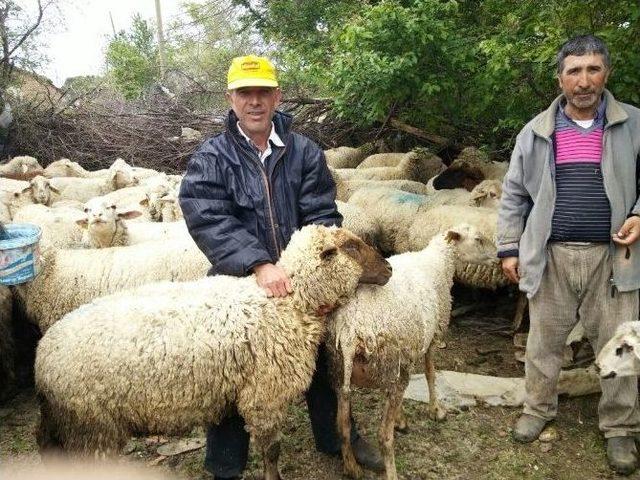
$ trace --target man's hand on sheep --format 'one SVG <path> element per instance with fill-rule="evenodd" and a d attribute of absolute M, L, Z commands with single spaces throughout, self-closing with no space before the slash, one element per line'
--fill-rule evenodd
<path fill-rule="evenodd" d="M 506 257 L 502 259 L 501 264 L 503 272 L 510 281 L 514 283 L 519 283 L 520 277 L 518 269 L 519 263 L 518 257 Z"/>
<path fill-rule="evenodd" d="M 266 263 L 258 265 L 253 268 L 258 285 L 266 291 L 268 297 L 284 297 L 293 292 L 290 280 L 285 271 L 280 267 L 270 263 Z"/>
<path fill-rule="evenodd" d="M 636 241 L 640 236 L 640 216 L 635 215 L 626 219 L 626 220 L 620 229 L 617 233 L 613 234 L 612 238 L 614 242 L 620 245 L 626 246 L 630 245 Z"/>

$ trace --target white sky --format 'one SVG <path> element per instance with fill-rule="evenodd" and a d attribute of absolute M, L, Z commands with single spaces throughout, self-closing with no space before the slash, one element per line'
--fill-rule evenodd
<path fill-rule="evenodd" d="M 56 32 L 47 33 L 44 37 L 50 64 L 41 68 L 41 72 L 52 80 L 56 85 L 61 86 L 67 77 L 80 75 L 99 74 L 104 70 L 104 52 L 109 36 L 113 34 L 109 13 L 111 12 L 116 31 L 129 29 L 133 14 L 140 13 L 144 19 L 155 21 L 155 0 L 58 0 L 65 25 Z M 182 0 L 161 0 L 162 17 L 165 28 L 172 18 L 179 14 Z"/>

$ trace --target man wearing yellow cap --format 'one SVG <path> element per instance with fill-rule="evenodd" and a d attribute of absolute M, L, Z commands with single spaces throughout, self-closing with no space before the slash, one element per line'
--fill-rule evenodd
<path fill-rule="evenodd" d="M 251 55 L 234 58 L 228 72 L 228 99 L 231 105 L 224 132 L 204 142 L 192 157 L 180 189 L 179 199 L 189 231 L 197 244 L 213 264 L 209 273 L 242 276 L 255 274 L 257 282 L 270 297 L 284 297 L 293 291 L 288 276 L 276 263 L 294 231 L 308 224 L 341 225 L 342 219 L 335 202 L 336 188 L 321 149 L 308 138 L 291 131 L 292 116 L 275 110 L 282 99 L 274 67 L 268 59 Z M 244 429 L 244 421 L 236 411 L 208 430 L 205 468 L 214 474 L 216 479 L 239 478 L 247 462 L 249 435 Z M 337 400 L 330 383 L 325 350 L 321 347 L 314 376 L 306 397 L 317 450 L 336 456 L 341 451 L 335 423 Z M 380 455 L 369 446 L 352 426 L 352 440 L 356 459 L 365 467 L 380 471 L 385 470 Z"/>

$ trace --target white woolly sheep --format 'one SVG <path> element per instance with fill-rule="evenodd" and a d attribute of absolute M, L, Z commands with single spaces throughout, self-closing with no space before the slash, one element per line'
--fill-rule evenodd
<path fill-rule="evenodd" d="M 390 152 L 388 153 L 379 153 L 371 155 L 364 159 L 356 168 L 360 169 L 364 168 L 381 167 L 397 166 L 407 153 L 395 152 Z"/>
<path fill-rule="evenodd" d="M 489 208 L 449 205 L 430 208 L 418 213 L 415 217 L 405 236 L 397 236 L 394 250 L 399 253 L 419 250 L 429 243 L 432 237 L 443 232 L 461 222 L 471 224 L 491 240 L 491 245 L 494 250 L 494 261 L 489 265 L 471 265 L 461 262 L 456 265 L 455 281 L 473 287 L 495 289 L 510 283 L 504 274 L 497 256 L 497 248 L 494 242 L 497 220 L 497 211 Z"/>
<path fill-rule="evenodd" d="M 86 231 L 83 237 L 83 243 L 94 248 L 102 248 L 131 245 L 154 240 L 165 240 L 182 239 L 187 241 L 191 238 L 184 221 L 178 221 L 171 223 L 144 222 L 127 224 L 124 220 L 138 217 L 143 214 L 138 210 L 118 210 L 116 205 L 106 202 L 100 196 L 86 203 L 84 207 L 84 214 L 76 223 Z"/>
<path fill-rule="evenodd" d="M 51 163 L 44 169 L 43 176 L 48 178 L 61 177 L 77 177 L 86 178 L 91 176 L 91 172 L 85 169 L 78 163 L 65 158 L 62 158 Z"/>
<path fill-rule="evenodd" d="M 502 193 L 502 185 L 500 180 L 491 180 L 484 180 L 474 187 L 470 192 L 462 188 L 450 189 L 436 190 L 428 195 L 428 203 L 433 206 L 442 205 L 463 205 L 498 209 Z"/>
<path fill-rule="evenodd" d="M 342 226 L 355 234 L 371 246 L 378 247 L 378 243 L 381 232 L 380 226 L 361 208 L 355 205 L 339 201 L 336 201 L 339 213 L 343 216 L 343 221 Z"/>
<path fill-rule="evenodd" d="M 5 163 L 0 165 L 0 176 L 10 178 L 21 180 L 28 180 L 37 175 L 42 174 L 43 170 L 42 167 L 36 158 L 29 156 L 17 156 Z"/>
<path fill-rule="evenodd" d="M 43 271 L 32 281 L 15 288 L 26 317 L 44 332 L 65 314 L 95 298 L 148 283 L 162 280 L 185 281 L 203 278 L 211 266 L 208 260 L 191 239 L 187 241 L 159 241 L 147 242 L 129 246 L 98 249 L 52 249 L 42 252 Z"/>
<path fill-rule="evenodd" d="M 331 315 L 327 345 L 338 394 L 338 423 L 342 441 L 343 462 L 346 475 L 359 479 L 361 472 L 351 450 L 349 412 L 350 385 L 383 390 L 386 397 L 386 404 L 379 432 L 379 440 L 385 463 L 386 479 L 397 480 L 394 456 L 393 441 L 394 422 L 401 410 L 402 397 L 414 365 L 418 360 L 423 359 L 430 395 L 429 412 L 435 420 L 444 418 L 445 412 L 438 404 L 434 386 L 434 368 L 431 353 L 434 340 L 442 337 L 448 326 L 451 308 L 451 290 L 456 261 L 486 263 L 496 258 L 489 240 L 478 242 L 481 235 L 475 228 L 467 225 L 460 225 L 441 235 L 435 236 L 424 250 L 393 256 L 388 259 L 394 272 L 390 280 L 384 287 L 360 286 L 353 297 Z"/>
<path fill-rule="evenodd" d="M 40 204 L 33 204 L 24 206 L 17 210 L 13 217 L 14 223 L 31 223 L 39 226 L 42 232 L 39 244 L 42 251 L 51 248 L 75 248 L 81 246 L 83 230 L 75 223 L 83 217 L 83 211 L 76 208 L 58 205 L 50 207 Z"/>
<path fill-rule="evenodd" d="M 381 187 L 392 188 L 412 193 L 420 194 L 424 195 L 428 193 L 428 189 L 423 183 L 410 180 L 344 180 L 332 169 L 330 169 L 336 185 L 336 199 L 345 202 L 349 201 L 350 197 L 358 190 L 362 188 L 370 188 Z"/>
<path fill-rule="evenodd" d="M 597 357 L 595 363 L 600 375 L 603 379 L 618 377 L 635 376 L 640 375 L 640 321 L 630 321 L 622 323 L 618 326 L 614 335 L 603 347 Z"/>
<path fill-rule="evenodd" d="M 361 207 L 380 228 L 381 232 L 378 245 L 385 254 L 401 253 L 395 250 L 398 239 L 405 239 L 408 234 L 408 230 L 418 213 L 429 208 L 428 197 L 403 191 L 396 189 L 380 187 L 364 187 L 355 192 L 349 200 L 349 204 Z"/>
<path fill-rule="evenodd" d="M 456 188 L 463 188 L 470 191 L 479 183 L 484 180 L 491 179 L 502 181 L 503 178 L 508 168 L 508 162 L 492 162 L 485 153 L 473 147 L 467 147 L 460 154 L 445 170 L 434 178 L 433 182 L 433 186 L 436 190 Z"/>
<path fill-rule="evenodd" d="M 10 289 L 5 286 L 0 286 L 0 401 L 2 401 L 11 395 L 14 384 L 15 378 L 14 361 L 14 345 L 12 327 L 12 295 Z"/>
<path fill-rule="evenodd" d="M 129 186 L 137 184 L 137 178 L 130 179 L 132 183 L 128 184 L 118 180 L 120 171 L 114 170 L 106 177 L 87 178 L 71 177 L 58 177 L 47 180 L 51 188 L 55 188 L 57 192 L 54 198 L 57 200 L 76 200 L 81 202 L 85 202 L 95 197 L 104 195 L 124 186 Z"/>
<path fill-rule="evenodd" d="M 398 180 L 400 179 L 417 181 L 425 183 L 432 177 L 441 171 L 443 165 L 440 158 L 424 149 L 417 148 L 412 151 L 407 153 L 397 166 L 389 167 L 376 167 L 360 169 L 335 169 L 335 173 L 339 175 L 342 180 Z"/>
<path fill-rule="evenodd" d="M 357 148 L 343 146 L 330 149 L 324 151 L 327 164 L 331 167 L 336 168 L 354 168 L 369 155 L 375 152 L 375 145 L 371 143 L 367 143 Z"/>
<path fill-rule="evenodd" d="M 319 311 L 344 301 L 355 292 L 358 283 L 386 283 L 391 273 L 388 263 L 373 249 L 346 230 L 312 225 L 294 234 L 279 263 L 291 279 L 294 293 L 284 298 L 268 298 L 253 276 L 243 278 L 216 276 L 185 283 L 157 283 L 97 300 L 71 313 L 49 330 L 38 346 L 35 368 L 36 384 L 41 401 L 41 422 L 38 437 L 40 447 L 59 446 L 65 450 L 87 455 L 116 453 L 134 432 L 173 433 L 188 431 L 195 426 L 218 422 L 231 406 L 237 408 L 257 446 L 264 450 L 265 480 L 280 479 L 277 464 L 279 451 L 278 434 L 288 406 L 308 388 L 315 366 L 317 351 L 326 330 L 326 319 Z"/>

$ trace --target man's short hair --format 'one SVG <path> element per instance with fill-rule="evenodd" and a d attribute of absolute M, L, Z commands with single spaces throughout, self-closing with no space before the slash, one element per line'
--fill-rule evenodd
<path fill-rule="evenodd" d="M 589 54 L 601 54 L 603 57 L 603 61 L 606 68 L 609 69 L 611 65 L 609 52 L 607 47 L 603 40 L 593 35 L 589 34 L 576 36 L 566 41 L 560 48 L 557 54 L 557 73 L 561 75 L 564 65 L 564 61 L 566 57 L 571 55 L 578 56 Z"/>

